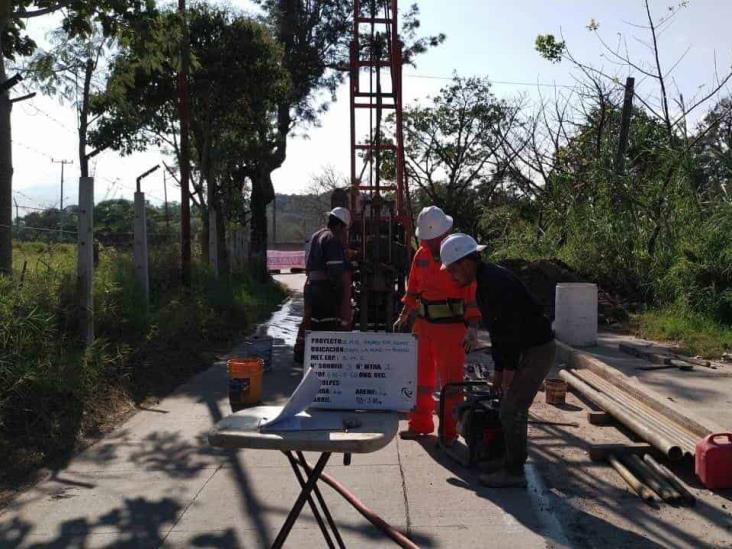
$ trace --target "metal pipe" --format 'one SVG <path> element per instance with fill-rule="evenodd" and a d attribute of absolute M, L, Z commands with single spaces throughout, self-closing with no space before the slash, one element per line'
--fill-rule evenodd
<path fill-rule="evenodd" d="M 582 380 L 593 386 L 600 392 L 612 398 L 631 409 L 643 417 L 680 442 L 687 446 L 686 450 L 693 454 L 696 442 L 693 437 L 693 435 L 665 416 L 654 410 L 646 406 L 635 398 L 614 386 L 596 374 L 588 371 L 580 370 L 572 370 L 572 373 Z"/>
<path fill-rule="evenodd" d="M 679 445 L 672 441 L 665 435 L 622 407 L 619 403 L 597 391 L 567 370 L 560 371 L 560 377 L 566 381 L 575 389 L 589 398 L 627 427 L 652 444 L 673 460 L 677 460 L 683 458 L 683 453 Z"/>
<path fill-rule="evenodd" d="M 646 454 L 643 459 L 647 465 L 660 475 L 671 485 L 677 490 L 684 502 L 690 505 L 695 505 L 696 499 L 683 484 L 676 475 L 663 465 L 658 463 L 650 454 Z"/>
<path fill-rule="evenodd" d="M 634 491 L 643 499 L 648 502 L 653 502 L 655 498 L 652 491 L 641 481 L 623 464 L 617 459 L 615 455 L 610 454 L 607 459 L 610 464 Z"/>
<path fill-rule="evenodd" d="M 630 395 L 614 386 L 593 372 L 581 370 L 573 370 L 572 373 L 582 380 L 593 386 L 600 392 L 619 402 L 649 423 L 679 443 L 687 453 L 693 454 L 696 443 L 693 435 L 665 416 L 646 406 Z"/>
<path fill-rule="evenodd" d="M 660 477 L 644 463 L 639 456 L 634 454 L 627 456 L 625 462 L 632 468 L 639 478 L 655 492 L 663 501 L 672 502 L 680 499 L 680 495 L 661 477 Z"/>

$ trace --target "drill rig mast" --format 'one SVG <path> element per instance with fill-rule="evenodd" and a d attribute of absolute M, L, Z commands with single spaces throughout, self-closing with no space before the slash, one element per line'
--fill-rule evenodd
<path fill-rule="evenodd" d="M 353 295 L 355 302 L 354 328 L 363 331 L 390 331 L 402 297 L 411 255 L 412 225 L 405 182 L 402 119 L 402 45 L 398 33 L 398 0 L 354 0 L 353 31 L 350 60 L 350 104 L 351 182 L 350 205 L 353 221 L 351 229 L 351 247 L 359 251 L 358 267 L 353 274 Z"/>

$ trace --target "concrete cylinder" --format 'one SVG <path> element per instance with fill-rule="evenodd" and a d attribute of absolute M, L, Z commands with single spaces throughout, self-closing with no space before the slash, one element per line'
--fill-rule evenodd
<path fill-rule="evenodd" d="M 555 313 L 554 328 L 557 338 L 571 346 L 588 346 L 595 345 L 597 341 L 598 317 L 598 290 L 596 284 L 586 283 L 560 283 L 556 285 L 555 298 Z"/>

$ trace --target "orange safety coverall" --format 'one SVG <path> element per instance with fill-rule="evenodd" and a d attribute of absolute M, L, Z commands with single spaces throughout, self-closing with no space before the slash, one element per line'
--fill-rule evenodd
<path fill-rule="evenodd" d="M 462 299 L 464 307 L 464 318 L 458 321 L 434 323 L 420 316 L 416 319 L 414 331 L 418 339 L 418 357 L 417 398 L 416 410 L 409 415 L 409 431 L 426 434 L 434 431 L 433 417 L 434 403 L 433 395 L 438 371 L 442 384 L 462 381 L 465 356 L 463 341 L 467 330 L 466 322 L 480 320 L 481 315 L 476 303 L 476 283 L 463 287 L 457 285 L 446 270 L 440 270 L 441 262 L 433 257 L 428 248 L 422 245 L 415 254 L 409 274 L 406 296 L 401 300 L 410 311 L 418 310 L 419 300 L 436 301 L 451 299 Z M 446 400 L 443 435 L 447 441 L 457 438 L 456 422 L 453 416 L 453 410 L 460 400 L 460 396 L 456 394 Z"/>

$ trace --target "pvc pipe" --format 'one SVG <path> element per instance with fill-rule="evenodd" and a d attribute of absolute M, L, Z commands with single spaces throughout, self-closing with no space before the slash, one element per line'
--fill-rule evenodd
<path fill-rule="evenodd" d="M 322 471 L 320 478 L 344 498 L 365 518 L 395 542 L 399 546 L 406 549 L 419 549 L 419 547 L 410 540 L 402 533 L 397 530 L 385 521 L 374 512 L 363 504 L 360 500 L 334 478 Z M 307 471 L 308 475 L 312 474 L 311 468 L 307 462 L 298 459 L 298 463 Z"/>
<path fill-rule="evenodd" d="M 618 402 L 597 391 L 567 370 L 561 370 L 560 377 L 569 383 L 575 389 L 592 400 L 607 412 L 612 415 L 622 423 L 674 460 L 683 458 L 683 453 L 679 445 L 638 417 L 622 407 Z"/>
<path fill-rule="evenodd" d="M 652 491 L 641 481 L 623 464 L 612 454 L 610 454 L 607 459 L 612 466 L 633 490 L 643 499 L 648 502 L 653 502 L 655 498 Z"/>

